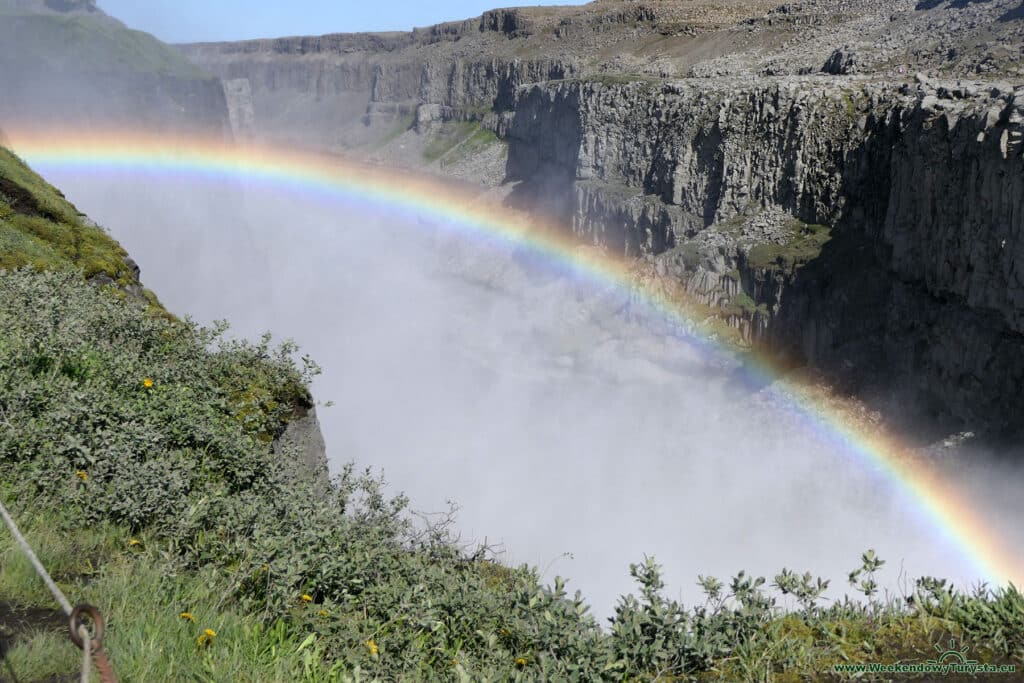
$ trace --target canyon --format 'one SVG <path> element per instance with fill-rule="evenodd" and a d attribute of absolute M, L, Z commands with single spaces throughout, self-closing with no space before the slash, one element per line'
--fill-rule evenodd
<path fill-rule="evenodd" d="M 648 2 L 601 0 L 580 6 L 495 9 L 475 18 L 401 32 L 315 36 L 168 46 L 103 14 L 93 0 L 4 0 L 0 5 L 4 42 L 18 47 L 3 64 L 0 121 L 9 130 L 25 122 L 104 127 L 121 124 L 288 145 L 435 173 L 492 192 L 507 204 L 544 214 L 588 244 L 634 260 L 637 280 L 666 298 L 692 301 L 726 340 L 770 354 L 778 363 L 820 371 L 831 386 L 919 429 L 926 439 L 962 430 L 1014 443 L 1024 427 L 1024 272 L 1022 124 L 1024 120 L 1024 6 L 1016 0 L 818 0 L 784 3 L 762 0 Z M 85 57 L 69 38 L 77 30 L 90 37 Z"/>
<path fill-rule="evenodd" d="M 1024 432 L 1024 172 L 1024 0 L 598 0 L 582 6 L 509 8 L 415 30 L 169 46 L 104 14 L 96 0 L 0 0 L 0 228 L 1 463 L 7 500 L 64 590 L 104 608 L 114 662 L 127 680 L 225 677 L 248 680 L 444 678 L 818 680 L 838 662 L 919 661 L 953 637 L 986 664 L 1022 660 L 1020 586 L 1019 486 Z M 59 636 L 68 624 L 17 561 L 15 540 L 1 547 L 0 655 L 21 680 L 71 680 L 80 658 Z"/>
<path fill-rule="evenodd" d="M 652 3 L 602 0 L 581 6 L 493 10 L 478 18 L 396 33 L 346 34 L 179 46 L 186 58 L 223 81 L 236 137 L 268 140 L 416 167 L 501 188 L 506 202 L 548 214 L 589 243 L 636 260 L 638 278 L 668 296 L 698 300 L 741 341 L 793 364 L 816 367 L 839 389 L 922 426 L 934 423 L 1012 440 L 1024 426 L 1024 404 L 1018 396 L 1024 377 L 1024 164 L 1020 145 L 1024 112 L 1021 59 L 1024 8 L 1017 2 L 822 0 L 801 3 L 681 1 Z"/>

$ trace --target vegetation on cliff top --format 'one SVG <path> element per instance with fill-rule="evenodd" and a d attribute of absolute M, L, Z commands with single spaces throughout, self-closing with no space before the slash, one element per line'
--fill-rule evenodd
<path fill-rule="evenodd" d="M 425 147 L 422 154 L 425 161 L 432 162 L 441 159 L 459 145 L 467 144 L 473 137 L 478 137 L 481 142 L 485 141 L 487 131 L 481 127 L 479 123 L 474 121 L 445 122 L 437 126 L 430 136 L 429 141 Z"/>
<path fill-rule="evenodd" d="M 319 368 L 308 357 L 297 361 L 294 344 L 245 343 L 226 338 L 227 324 L 207 328 L 159 315 L 86 283 L 76 253 L 39 264 L 4 246 L 0 255 L 27 265 L 0 273 L 0 493 L 70 599 L 98 603 L 108 617 L 107 649 L 124 681 L 557 680 L 820 680 L 833 664 L 934 659 L 934 644 L 956 637 L 981 661 L 1006 661 L 1024 657 L 1024 597 L 1014 589 L 963 594 L 934 579 L 921 579 L 906 599 L 879 600 L 874 579 L 883 563 L 868 552 L 850 582 L 866 598 L 822 605 L 823 582 L 783 570 L 772 584 L 741 572 L 728 583 L 701 577 L 706 603 L 689 608 L 665 597 L 659 567 L 649 558 L 630 567 L 639 594 L 622 598 L 606 630 L 590 615 L 582 597 L 569 595 L 561 578 L 545 587 L 535 569 L 503 567 L 482 548 L 460 546 L 450 533 L 450 516 L 419 524 L 402 496 L 389 497 L 381 480 L 350 465 L 330 483 L 297 476 L 294 454 L 274 448 L 291 408 Z M 48 619 L 4 635 L 6 662 L 21 681 L 70 674 L 78 661 L 73 648 Z M 51 599 L 6 533 L 0 535 L 0 627 L 5 613 L 52 608 Z M 31 186 L 55 223 L 78 215 L 17 163 L 1 176 L 8 185 Z M 7 201 L 8 221 L 31 204 Z M 62 239 L 30 236 L 58 253 Z"/>
<path fill-rule="evenodd" d="M 748 265 L 753 268 L 766 268 L 774 266 L 789 268 L 805 264 L 820 255 L 824 246 L 831 238 L 831 228 L 828 226 L 795 222 L 790 238 L 783 243 L 764 242 L 753 247 L 747 255 Z"/>
<path fill-rule="evenodd" d="M 102 230 L 88 223 L 57 189 L 47 183 L 7 149 L 0 148 L 0 268 L 12 269 L 24 265 L 30 265 L 38 269 L 54 269 L 62 267 L 77 267 L 89 278 L 103 273 L 123 285 L 131 284 L 131 271 L 126 260 L 128 255 L 121 246 Z"/>
<path fill-rule="evenodd" d="M 125 297 L 129 290 L 155 313 L 174 319 L 172 315 L 165 310 L 154 293 L 141 287 L 129 262 L 127 252 L 101 228 L 87 219 L 55 188 L 49 184 L 6 148 L 0 147 L 0 270 L 29 266 L 37 270 L 78 269 L 87 279 L 117 284 L 116 296 Z"/>

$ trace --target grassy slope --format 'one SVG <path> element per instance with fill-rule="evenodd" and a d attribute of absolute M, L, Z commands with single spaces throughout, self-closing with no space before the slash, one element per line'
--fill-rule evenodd
<path fill-rule="evenodd" d="M 503 144 L 492 131 L 475 122 L 470 128 L 468 136 L 458 142 L 451 148 L 439 156 L 442 168 L 473 158 L 491 145 Z"/>
<path fill-rule="evenodd" d="M 40 14 L 30 14 L 3 7 L 0 3 L 0 44 L 4 45 L 5 62 L 15 65 L 26 65 L 35 68 L 45 67 L 61 74 L 88 72 L 93 73 L 137 72 L 172 76 L 188 79 L 206 78 L 205 74 L 189 62 L 176 50 L 146 33 L 129 29 L 105 16 Z"/>
<path fill-rule="evenodd" d="M 423 152 L 424 161 L 432 162 L 441 158 L 458 145 L 465 142 L 477 131 L 481 130 L 478 123 L 466 121 L 450 123 L 440 126 L 438 130 L 432 134 L 430 139 Z"/>
<path fill-rule="evenodd" d="M 127 254 L 120 245 L 100 229 L 87 224 L 77 210 L 54 188 L 43 180 L 9 150 L 0 147 L 0 267 L 10 269 L 25 265 L 32 265 L 39 269 L 56 269 L 62 267 L 80 267 L 89 278 L 102 272 L 126 285 L 130 283 L 130 269 L 126 261 Z"/>
<path fill-rule="evenodd" d="M 12 269 L 28 265 L 38 270 L 80 269 L 86 278 L 105 277 L 124 288 L 137 287 L 146 302 L 156 311 L 165 316 L 172 317 L 162 306 L 154 293 L 139 286 L 127 261 L 127 252 L 103 230 L 92 223 L 64 198 L 63 194 L 40 177 L 8 149 L 0 147 L 0 269 Z"/>
<path fill-rule="evenodd" d="M 225 340 L 222 329 L 202 330 L 122 301 L 85 283 L 69 266 L 124 278 L 124 252 L 100 231 L 87 225 L 57 192 L 5 151 L 0 171 L 6 194 L 0 260 L 29 269 L 0 274 L 0 494 L 72 601 L 87 600 L 101 606 L 109 621 L 107 646 L 123 680 L 274 681 L 463 679 L 468 680 L 645 680 L 662 670 L 703 680 L 814 680 L 833 663 L 928 659 L 934 644 L 952 635 L 970 644 L 972 656 L 985 662 L 1024 657 L 1024 599 L 1015 591 L 965 596 L 924 580 L 913 604 L 874 600 L 821 607 L 811 580 L 780 573 L 772 595 L 762 581 L 741 574 L 727 585 L 705 580 L 708 605 L 690 610 L 663 597 L 658 569 L 652 562 L 633 566 L 640 595 L 623 599 L 610 632 L 603 632 L 561 585 L 544 589 L 531 569 L 508 569 L 452 542 L 443 523 L 426 529 L 410 525 L 404 499 L 386 497 L 379 481 L 349 469 L 329 490 L 295 477 L 289 460 L 269 448 L 316 367 L 298 369 L 290 345 L 277 349 Z M 74 672 L 75 651 L 59 633 L 42 625 L 15 633 L 6 661 L 22 681 Z M 18 610 L 53 607 L 51 600 L 6 534 L 0 532 L 0 594 Z M 867 594 L 877 562 L 867 555 L 857 587 Z M 775 602 L 779 592 L 796 599 L 797 609 L 781 610 Z M 217 634 L 200 643 L 205 628 Z"/>

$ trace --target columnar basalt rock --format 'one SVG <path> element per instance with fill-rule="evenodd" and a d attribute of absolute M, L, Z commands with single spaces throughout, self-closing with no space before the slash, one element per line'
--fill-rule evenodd
<path fill-rule="evenodd" d="M 562 216 L 587 238 L 600 231 L 615 245 L 627 245 L 633 254 L 670 247 L 679 236 L 691 235 L 743 211 L 751 203 L 779 206 L 812 223 L 832 223 L 841 211 L 841 177 L 838 162 L 857 144 L 856 123 L 847 111 L 849 91 L 830 89 L 826 80 L 810 78 L 751 87 L 737 83 L 704 84 L 691 82 L 606 84 L 587 80 L 534 86 L 520 90 L 509 135 L 509 179 L 535 182 L 538 192 L 580 193 L 578 206 L 609 207 L 617 196 L 624 207 L 603 224 L 600 209 Z M 656 235 L 649 240 L 652 201 L 665 210 Z"/>
<path fill-rule="evenodd" d="M 649 276 L 674 278 L 696 301 L 726 310 L 748 338 L 817 365 L 830 367 L 858 384 L 897 376 L 925 412 L 945 411 L 972 424 L 984 423 L 999 431 L 1018 430 L 1024 415 L 1014 387 L 1024 380 L 1024 186 L 1024 163 L 1020 149 L 1023 91 L 986 83 L 921 83 L 915 87 L 856 80 L 843 83 L 811 76 L 757 83 L 604 84 L 584 81 L 530 86 L 519 91 L 509 135 L 509 178 L 522 181 L 520 200 L 554 210 L 586 240 L 627 255 L 656 255 Z M 779 226 L 779 214 L 792 221 L 789 231 L 765 231 L 766 211 Z M 967 344 L 954 343 L 956 328 L 962 330 Z M 828 226 L 827 233 L 798 226 Z"/>
<path fill-rule="evenodd" d="M 232 133 L 235 140 L 249 140 L 255 137 L 255 116 L 250 83 L 247 78 L 224 80 L 223 85 Z"/>
<path fill-rule="evenodd" d="M 221 77 L 250 79 L 257 131 L 314 130 L 312 140 L 358 139 L 357 133 L 407 117 L 411 128 L 428 137 L 446 120 L 480 120 L 507 143 L 508 202 L 553 215 L 583 240 L 638 260 L 640 276 L 681 290 L 719 314 L 749 342 L 828 370 L 835 381 L 859 391 L 899 394 L 907 406 L 1004 433 L 1024 426 L 1024 406 L 1016 395 L 1024 377 L 1024 242 L 1023 91 L 1006 84 L 1023 76 L 1024 17 L 1016 0 L 964 3 L 947 0 L 813 0 L 783 4 L 745 0 L 638 3 L 602 0 L 577 8 L 497 10 L 479 18 L 401 33 L 184 47 L 186 54 Z M 306 97 L 320 113 L 300 126 L 280 104 Z"/>
<path fill-rule="evenodd" d="M 522 84 L 566 78 L 576 72 L 578 65 L 573 58 L 529 58 L 446 55 L 436 55 L 425 49 L 389 50 L 390 42 L 339 36 L 330 41 L 326 35 L 322 40 L 298 39 L 182 47 L 190 58 L 229 83 L 247 79 L 252 95 L 253 118 L 256 131 L 265 137 L 285 141 L 299 140 L 323 147 L 354 146 L 374 140 L 375 132 L 388 131 L 397 120 L 415 111 L 420 104 L 440 106 L 453 120 L 482 119 L 488 112 L 510 110 L 517 88 Z M 297 125 L 296 112 L 301 111 L 302 125 Z"/>

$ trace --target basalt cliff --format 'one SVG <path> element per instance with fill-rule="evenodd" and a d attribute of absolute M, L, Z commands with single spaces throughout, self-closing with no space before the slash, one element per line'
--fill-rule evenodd
<path fill-rule="evenodd" d="M 674 0 L 661 2 L 601 0 L 583 6 L 493 10 L 477 18 L 394 34 L 342 34 L 179 47 L 192 62 L 222 79 L 235 136 L 266 139 L 417 166 L 503 188 L 507 201 L 552 214 L 583 240 L 637 259 L 637 275 L 670 296 L 694 298 L 736 336 L 795 364 L 807 364 L 824 372 L 835 385 L 881 407 L 898 407 L 906 416 L 1016 440 L 1024 429 L 1024 152 L 1024 4 L 1019 0 L 808 0 L 803 2 Z"/>

